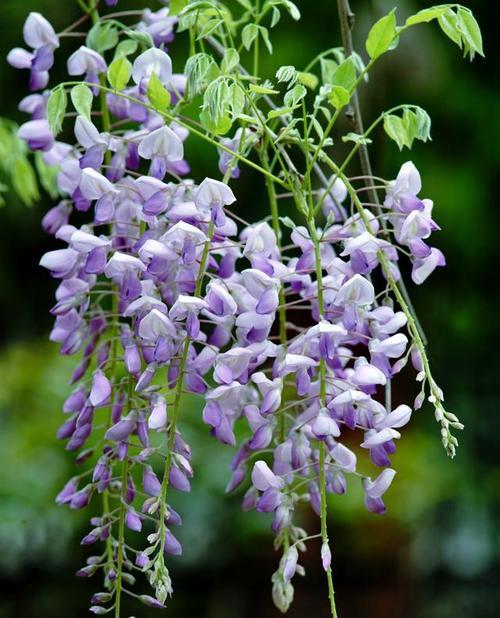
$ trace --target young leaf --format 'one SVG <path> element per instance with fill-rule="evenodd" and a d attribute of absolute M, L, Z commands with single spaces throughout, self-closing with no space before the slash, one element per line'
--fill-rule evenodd
<path fill-rule="evenodd" d="M 460 32 L 458 28 L 458 21 L 457 14 L 453 10 L 449 9 L 442 15 L 438 17 L 438 22 L 444 33 L 456 44 L 462 49 L 462 37 Z"/>
<path fill-rule="evenodd" d="M 431 127 L 431 119 L 427 112 L 423 108 L 418 107 L 412 111 L 415 117 L 415 138 L 421 141 L 425 142 L 432 139 L 430 133 Z"/>
<path fill-rule="evenodd" d="M 38 150 L 35 154 L 35 165 L 40 183 L 44 189 L 54 201 L 59 196 L 59 192 L 57 182 L 57 178 L 60 170 L 58 166 L 48 165 L 45 162 L 43 158 L 43 154 Z"/>
<path fill-rule="evenodd" d="M 270 27 L 273 28 L 277 25 L 281 17 L 281 14 L 279 10 L 275 5 L 272 10 Z"/>
<path fill-rule="evenodd" d="M 430 139 L 430 134 L 431 120 L 426 111 L 419 107 L 405 107 L 401 118 L 392 114 L 387 114 L 384 118 L 384 128 L 389 137 L 395 141 L 401 150 L 404 146 L 411 148 L 414 140 L 417 139 L 424 142 Z"/>
<path fill-rule="evenodd" d="M 284 82 L 290 82 L 290 86 L 296 82 L 298 77 L 298 73 L 294 66 L 286 65 L 279 68 L 276 73 L 276 77 L 279 83 Z"/>
<path fill-rule="evenodd" d="M 403 124 L 402 119 L 398 116 L 389 114 L 384 117 L 384 129 L 387 135 L 396 142 L 401 151 L 406 144 L 407 146 L 407 134 L 406 129 Z"/>
<path fill-rule="evenodd" d="M 250 91 L 255 93 L 257 94 L 268 95 L 279 94 L 279 91 L 262 85 L 254 84 L 250 84 L 249 89 Z"/>
<path fill-rule="evenodd" d="M 342 137 L 342 141 L 345 143 L 349 142 L 353 142 L 356 144 L 364 145 L 372 143 L 372 140 L 364 136 L 353 132 L 350 132 L 343 136 Z"/>
<path fill-rule="evenodd" d="M 148 98 L 154 108 L 160 111 L 166 109 L 170 106 L 171 97 L 169 92 L 161 82 L 156 73 L 152 73 L 148 84 L 147 93 Z"/>
<path fill-rule="evenodd" d="M 234 69 L 238 67 L 240 60 L 239 54 L 236 49 L 232 48 L 225 49 L 223 60 L 222 58 L 221 67 L 222 71 L 226 73 L 230 73 Z"/>
<path fill-rule="evenodd" d="M 196 40 L 201 40 L 206 38 L 213 34 L 220 26 L 224 24 L 224 20 L 218 17 L 217 18 L 211 19 L 204 24 L 199 33 Z"/>
<path fill-rule="evenodd" d="M 322 84 L 333 84 L 333 76 L 335 71 L 338 66 L 338 63 L 331 59 L 325 58 L 321 58 L 320 63 L 321 68 Z"/>
<path fill-rule="evenodd" d="M 303 84 L 308 88 L 312 90 L 316 89 L 318 85 L 319 81 L 318 77 L 314 74 L 309 72 L 298 72 L 297 76 L 299 83 Z"/>
<path fill-rule="evenodd" d="M 144 32 L 135 30 L 126 30 L 122 33 L 145 48 L 149 48 L 154 47 L 154 43 L 152 37 L 148 32 Z"/>
<path fill-rule="evenodd" d="M 116 59 L 122 56 L 128 56 L 136 52 L 138 45 L 137 41 L 128 39 L 122 41 L 117 45 L 114 58 Z"/>
<path fill-rule="evenodd" d="M 301 16 L 301 14 L 298 8 L 292 1 L 288 0 L 282 0 L 281 4 L 283 5 L 290 15 L 295 21 L 300 20 Z"/>
<path fill-rule="evenodd" d="M 285 93 L 284 98 L 284 102 L 287 107 L 295 108 L 302 99 L 306 96 L 307 92 L 306 88 L 300 84 L 296 84 L 292 89 Z"/>
<path fill-rule="evenodd" d="M 90 30 L 87 35 L 86 41 L 86 45 L 99 53 L 102 53 L 115 47 L 119 41 L 117 29 L 111 22 L 97 22 Z"/>
<path fill-rule="evenodd" d="M 289 107 L 281 107 L 269 111 L 267 115 L 268 119 L 280 118 L 284 116 L 293 112 L 293 109 Z"/>
<path fill-rule="evenodd" d="M 169 15 L 174 16 L 178 15 L 187 5 L 189 0 L 170 0 L 169 9 Z"/>
<path fill-rule="evenodd" d="M 328 99 L 330 103 L 334 108 L 339 109 L 343 108 L 348 104 L 350 99 L 350 95 L 349 91 L 345 88 L 341 86 L 333 86 L 329 95 Z"/>
<path fill-rule="evenodd" d="M 66 113 L 67 101 L 67 96 L 63 87 L 56 87 L 50 94 L 47 104 L 47 118 L 51 129 L 55 137 L 59 133 L 62 127 L 65 111 Z"/>
<path fill-rule="evenodd" d="M 93 97 L 91 90 L 83 84 L 78 84 L 71 89 L 70 97 L 74 107 L 78 114 L 83 116 L 90 120 Z"/>
<path fill-rule="evenodd" d="M 241 34 L 242 40 L 243 45 L 247 51 L 250 49 L 253 43 L 259 34 L 258 25 L 251 23 L 246 25 L 243 29 Z"/>
<path fill-rule="evenodd" d="M 188 59 L 185 68 L 185 72 L 187 79 L 187 91 L 190 97 L 202 92 L 206 89 L 208 85 L 214 81 L 219 76 L 219 69 L 212 57 L 207 54 L 202 53 L 198 53 Z"/>
<path fill-rule="evenodd" d="M 203 109 L 200 115 L 200 120 L 205 127 L 216 135 L 223 135 L 227 133 L 232 125 L 232 121 L 230 112 L 232 105 L 237 105 L 238 101 L 236 93 L 229 86 L 225 78 L 219 78 L 211 83 L 207 88 L 204 94 L 203 103 Z"/>
<path fill-rule="evenodd" d="M 131 76 L 132 70 L 132 66 L 129 60 L 124 56 L 120 56 L 113 61 L 109 67 L 107 77 L 110 84 L 116 91 L 120 91 L 127 86 Z"/>
<path fill-rule="evenodd" d="M 334 71 L 331 77 L 331 84 L 335 86 L 340 86 L 350 92 L 356 81 L 356 69 L 353 60 L 350 56 L 340 64 Z"/>
<path fill-rule="evenodd" d="M 448 11 L 448 6 L 440 7 L 434 7 L 422 10 L 418 12 L 414 15 L 408 18 L 405 23 L 406 26 L 410 26 L 415 25 L 421 23 L 426 23 L 438 18 L 443 15 Z"/>
<path fill-rule="evenodd" d="M 374 24 L 369 33 L 366 42 L 366 50 L 371 59 L 374 60 L 387 51 L 392 48 L 394 42 L 397 37 L 396 21 L 395 14 L 395 8 L 389 14 L 383 17 Z"/>
<path fill-rule="evenodd" d="M 290 229 L 294 230 L 296 228 L 296 224 L 295 223 L 290 217 L 286 216 L 280 216 L 279 218 L 282 224 Z"/>
<path fill-rule="evenodd" d="M 269 33 L 267 28 L 258 25 L 259 31 L 266 46 L 270 54 L 274 53 L 273 52 L 273 48 L 269 37 Z"/>
<path fill-rule="evenodd" d="M 465 52 L 469 54 L 470 60 L 472 60 L 475 54 L 478 53 L 484 57 L 481 31 L 472 13 L 467 9 L 463 7 L 458 7 L 458 27 L 462 35 Z"/>
<path fill-rule="evenodd" d="M 12 176 L 12 183 L 15 190 L 22 202 L 27 206 L 32 206 L 40 197 L 36 176 L 32 166 L 26 157 L 21 157 L 15 160 Z"/>

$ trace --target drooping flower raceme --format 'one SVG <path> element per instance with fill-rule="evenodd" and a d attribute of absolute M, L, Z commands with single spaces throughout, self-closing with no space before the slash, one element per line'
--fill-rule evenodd
<path fill-rule="evenodd" d="M 192 392 L 202 398 L 202 421 L 217 441 L 235 449 L 227 492 L 246 484 L 242 507 L 267 513 L 283 555 L 272 579 L 274 604 L 284 612 L 293 600 L 293 576 L 305 573 L 299 558 L 310 536 L 300 526 L 300 506 L 307 501 L 320 518 L 320 559 L 328 578 L 332 616 L 335 612 L 327 524 L 327 494 L 344 495 L 350 478 L 361 483 L 367 510 L 385 513 L 384 497 L 396 475 L 390 463 L 403 429 L 429 392 L 447 449 L 453 454 L 456 443 L 450 428 L 461 428 L 459 421 L 442 407 L 442 393 L 431 375 L 422 337 L 401 289 L 400 253 L 410 257 L 413 281 L 420 285 L 445 259 L 440 250 L 428 244 L 431 233 L 439 229 L 432 217 L 432 201 L 420 197 L 421 177 L 412 162 L 405 162 L 394 181 L 385 183 L 386 201 L 376 209 L 362 198 L 362 188 L 328 157 L 322 137 L 315 154 L 309 133 L 302 142 L 292 125 L 279 139 L 256 107 L 274 90 L 244 83 L 236 50 L 227 50 L 221 67 L 205 50 L 188 58 L 185 75 L 174 73 L 169 47 L 176 29 L 197 28 L 188 7 L 179 17 L 164 9 L 143 12 L 138 23 L 128 27 L 90 12 L 94 25 L 87 40 L 67 58 L 67 74 L 81 79 L 23 99 L 19 108 L 32 116 L 19 130 L 19 136 L 57 170 L 56 187 L 62 199 L 43 217 L 43 226 L 59 243 L 39 262 L 58 281 L 51 340 L 59 344 L 61 353 L 78 357 L 58 434 L 83 468 L 60 491 L 56 501 L 78 510 L 97 500 L 102 507 L 82 541 L 84 545 L 104 544 L 77 573 L 82 578 L 102 572 L 105 590 L 94 595 L 92 613 L 120 615 L 123 592 L 131 593 L 134 569 L 145 573 L 154 594 L 137 596 L 146 606 L 162 608 L 173 590 L 167 556 L 183 553 L 175 529 L 183 521 L 172 505 L 171 492 L 191 490 L 191 451 L 182 434 L 183 394 Z M 24 38 L 34 53 L 15 48 L 7 57 L 12 66 L 31 69 L 31 88 L 44 89 L 59 40 L 50 24 L 36 12 L 25 21 Z M 243 164 L 265 176 L 271 217 L 248 218 L 230 181 L 239 178 Z M 213 144 L 222 179 L 190 171 L 184 149 L 196 136 Z M 389 385 L 410 359 L 423 388 L 412 406 L 404 402 L 392 407 Z M 290 66 L 277 79 L 291 82 L 283 114 L 293 114 L 307 93 Z M 67 105 L 67 89 L 76 110 L 64 142 L 56 139 Z M 204 92 L 199 124 L 186 118 L 182 110 Z M 278 200 L 290 200 L 297 210 L 297 220 L 279 218 Z M 308 166 L 301 176 L 286 149 L 299 146 Z M 326 95 L 331 105 L 339 105 L 331 89 L 347 85 L 323 84 L 317 103 Z M 310 174 L 320 164 L 328 163 L 328 175 L 320 168 L 321 189 L 313 189 Z M 362 451 L 370 456 L 372 471 L 357 461 Z M 342 61 L 347 71 L 362 70 L 348 58 Z M 221 137 L 239 120 L 233 137 Z M 288 245 L 281 237 L 290 227 Z"/>

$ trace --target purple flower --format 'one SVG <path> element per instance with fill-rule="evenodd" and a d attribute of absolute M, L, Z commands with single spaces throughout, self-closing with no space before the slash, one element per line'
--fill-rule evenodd
<path fill-rule="evenodd" d="M 264 461 L 257 461 L 254 465 L 252 472 L 252 482 L 255 488 L 262 492 L 272 488 L 280 490 L 283 485 L 283 481 L 276 476 Z"/>
<path fill-rule="evenodd" d="M 25 140 L 31 150 L 49 151 L 54 145 L 54 137 L 50 128 L 47 120 L 43 119 L 38 120 L 32 120 L 22 125 L 19 129 L 18 134 L 21 139 Z"/>
<path fill-rule="evenodd" d="M 154 48 L 150 48 L 137 57 L 133 64 L 132 77 L 135 83 L 144 89 L 145 82 L 147 82 L 153 73 L 159 78 L 162 83 L 167 84 L 172 81 L 172 63 L 169 55 L 160 49 Z"/>
<path fill-rule="evenodd" d="M 70 56 L 67 62 L 67 66 L 68 74 L 72 76 L 85 75 L 85 81 L 97 84 L 99 83 L 99 75 L 107 72 L 107 64 L 100 54 L 93 50 L 85 46 L 82 46 Z"/>
<path fill-rule="evenodd" d="M 166 125 L 150 133 L 141 140 L 138 150 L 139 155 L 144 159 L 151 160 L 150 174 L 154 177 L 159 179 L 163 179 L 167 171 L 168 165 L 182 160 L 184 155 L 184 149 L 182 141 L 174 131 Z"/>
<path fill-rule="evenodd" d="M 142 482 L 145 493 L 151 496 L 158 496 L 161 491 L 161 484 L 158 479 L 156 475 L 150 465 L 145 465 L 143 473 Z"/>

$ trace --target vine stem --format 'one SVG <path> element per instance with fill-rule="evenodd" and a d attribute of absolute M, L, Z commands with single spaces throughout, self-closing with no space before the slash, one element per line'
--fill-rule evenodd
<path fill-rule="evenodd" d="M 327 506 L 326 485 L 325 456 L 326 446 L 323 440 L 320 444 L 319 453 L 319 478 L 321 502 L 321 533 L 322 543 L 328 545 L 329 543 L 327 524 Z M 336 607 L 332 571 L 331 566 L 328 566 L 326 572 L 328 588 L 328 593 L 332 618 L 338 618 Z"/>
<path fill-rule="evenodd" d="M 183 390 L 184 376 L 191 342 L 191 338 L 187 336 L 184 344 L 183 351 L 179 368 L 179 376 L 176 386 L 174 402 L 167 447 L 167 453 L 165 464 L 161 490 L 160 521 L 160 550 L 162 556 L 165 545 L 165 532 L 166 528 L 165 524 L 166 504 L 167 493 L 169 484 L 169 476 L 172 463 L 176 429 L 178 421 L 181 399 Z M 212 220 L 209 225 L 209 229 L 200 262 L 200 266 L 195 288 L 194 297 L 200 297 L 210 248 L 211 240 L 213 236 L 215 227 Z"/>
<path fill-rule="evenodd" d="M 127 455 L 124 459 L 122 466 L 120 497 L 120 508 L 118 528 L 117 567 L 117 571 L 115 593 L 115 618 L 120 618 L 120 613 L 122 586 L 123 562 L 124 557 L 123 550 L 125 539 L 125 523 L 126 507 L 125 496 L 127 485 L 128 468 L 129 462 Z M 130 404 L 132 385 L 132 379 L 129 377 L 128 395 L 127 402 L 128 400 L 127 414 L 130 408 Z"/>
<path fill-rule="evenodd" d="M 311 240 L 314 246 L 316 278 L 317 280 L 317 294 L 319 318 L 322 319 L 324 312 L 323 287 L 323 276 L 321 258 L 320 240 L 317 233 L 314 214 L 314 208 L 311 206 L 307 222 Z M 320 513 L 321 525 L 321 535 L 323 545 L 329 546 L 329 542 L 327 522 L 327 505 L 325 465 L 326 449 L 325 441 L 321 441 L 319 445 L 319 480 L 321 503 Z M 336 607 L 332 572 L 331 565 L 327 565 L 326 572 L 330 610 L 332 618 L 338 618 Z M 325 403 L 326 389 L 326 367 L 324 359 L 321 358 L 319 366 L 320 382 L 320 406 L 323 407 Z"/>
<path fill-rule="evenodd" d="M 265 180 L 269 200 L 272 226 L 275 234 L 280 255 L 282 253 L 281 230 L 279 219 L 279 211 L 275 186 L 267 176 Z M 283 287 L 280 285 L 279 294 L 278 292 L 279 300 L 278 314 L 279 320 L 279 336 L 280 344 L 284 346 L 287 342 L 286 323 L 286 300 Z M 284 441 L 286 432 L 285 419 L 284 415 L 280 413 L 279 418 L 280 441 Z M 263 149 L 261 156 L 261 162 L 264 167 L 268 168 L 269 164 L 269 159 L 267 150 Z"/>
<path fill-rule="evenodd" d="M 128 467 L 128 457 L 125 457 L 122 467 L 120 494 L 120 510 L 118 527 L 117 560 L 117 569 L 115 589 L 115 608 L 114 612 L 115 618 L 120 618 L 123 563 L 123 551 L 125 527 L 125 495 L 127 483 Z M 115 290 L 112 299 L 113 329 L 112 358 L 115 359 L 111 370 L 114 376 L 113 383 L 116 383 L 116 376 L 118 349 L 119 319 L 117 290 Z M 99 98 L 103 132 L 111 132 L 111 121 L 106 99 L 106 93 L 101 89 Z M 85 5 L 80 2 L 81 6 L 90 17 L 93 24 L 99 23 L 100 18 L 97 2 L 85 9 Z M 114 563 L 111 533 L 106 541 L 106 552 L 109 562 Z M 110 513 L 109 492 L 106 488 L 103 492 L 103 509 L 105 513 Z M 108 149 L 105 154 L 104 164 L 109 165 L 112 156 Z M 130 402 L 132 384 L 129 379 L 129 391 L 128 402 Z M 111 423 L 111 407 L 107 423 L 108 428 Z M 100 85 L 103 85 L 104 79 L 101 75 Z M 110 233 L 114 232 L 111 225 Z"/>
<path fill-rule="evenodd" d="M 279 218 L 279 211 L 275 186 L 273 182 L 266 176 L 265 181 L 269 200 L 272 225 L 276 238 L 279 254 L 282 255 L 281 228 Z M 279 323 L 279 340 L 281 345 L 285 346 L 287 342 L 286 317 L 286 300 L 283 286 L 281 285 L 278 293 L 279 301 L 278 313 Z M 284 401 L 282 400 L 280 407 L 277 411 L 279 427 L 279 437 L 280 443 L 284 443 L 286 436 L 286 416 L 283 407 Z M 266 148 L 264 147 L 261 154 L 261 164 L 269 170 L 269 157 Z M 286 552 L 290 544 L 290 537 L 288 528 L 285 528 L 283 538 L 283 547 Z"/>

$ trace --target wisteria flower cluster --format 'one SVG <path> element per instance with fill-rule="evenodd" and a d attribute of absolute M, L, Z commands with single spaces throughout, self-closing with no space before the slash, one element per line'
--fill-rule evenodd
<path fill-rule="evenodd" d="M 344 495 L 348 479 L 362 484 L 368 511 L 385 513 L 384 497 L 396 474 L 390 463 L 402 430 L 426 398 L 433 404 L 445 448 L 452 457 L 458 443 L 451 430 L 463 428 L 458 419 L 443 408 L 443 395 L 431 374 L 424 336 L 403 283 L 399 262 L 409 260 L 413 282 L 420 285 L 445 259 L 429 240 L 436 229 L 432 201 L 421 196 L 421 176 L 411 161 L 403 164 L 393 182 L 373 177 L 367 156 L 371 133 L 380 125 L 401 148 L 429 138 L 430 119 L 419 106 L 403 105 L 381 114 L 364 132 L 356 91 L 380 56 L 392 49 L 405 29 L 435 19 L 447 35 L 471 57 L 482 52 L 480 32 L 470 10 L 455 4 L 424 9 L 398 27 L 394 10 L 375 24 L 366 39 L 367 64 L 353 51 L 345 3 L 339 2 L 344 45 L 316 58 L 303 71 L 290 66 L 279 67 L 272 82 L 259 76 L 260 43 L 272 53 L 271 32 L 283 12 L 298 20 L 301 13 L 290 0 L 238 1 L 241 11 L 233 15 L 227 3 L 175 1 L 161 9 L 99 14 L 99 2 L 79 0 L 83 17 L 59 33 L 40 13 L 30 13 L 22 31 L 29 51 L 18 47 L 7 55 L 11 66 L 29 70 L 30 93 L 18 106 L 31 117 L 19 128 L 19 136 L 54 169 L 60 202 L 43 216 L 43 228 L 59 242 L 39 262 L 58 281 L 50 339 L 60 345 L 61 354 L 78 357 L 58 435 L 83 469 L 57 495 L 57 502 L 78 510 L 98 501 L 101 515 L 93 517 L 82 543 L 95 548 L 78 576 L 103 575 L 103 589 L 93 595 L 91 613 L 123 616 L 124 594 L 161 609 L 173 591 L 168 556 L 183 553 L 175 530 L 183 521 L 172 505 L 171 492 L 188 492 L 193 474 L 190 447 L 183 437 L 184 393 L 196 393 L 203 401 L 202 420 L 216 441 L 236 448 L 227 492 L 244 486 L 243 508 L 268 513 L 282 557 L 272 579 L 274 604 L 285 612 L 294 598 L 293 576 L 305 573 L 299 559 L 308 542 L 319 537 L 321 563 L 326 572 L 331 615 L 336 615 L 327 523 L 328 494 Z M 248 221 L 239 200 L 236 182 L 244 168 L 260 173 L 267 189 L 269 217 Z M 221 176 L 213 179 L 189 167 L 184 144 L 198 139 L 213 145 Z M 87 36 L 65 61 L 68 80 L 46 91 L 55 54 L 64 36 L 78 37 L 83 24 L 90 24 Z M 421 387 L 415 401 L 391 405 L 391 382 L 410 361 Z M 353 146 L 345 161 L 336 162 L 331 137 L 341 113 L 354 110 L 355 130 L 342 138 Z M 319 517 L 319 533 L 300 528 L 300 505 L 308 502 Z M 189 37 L 190 52 L 184 67 L 175 49 L 174 33 Z M 132 588 L 139 572 L 144 574 L 152 587 L 151 595 L 137 595 Z M 359 151 L 364 162 L 363 176 L 348 177 L 347 166 Z M 281 203 L 294 216 L 280 217 Z"/>

